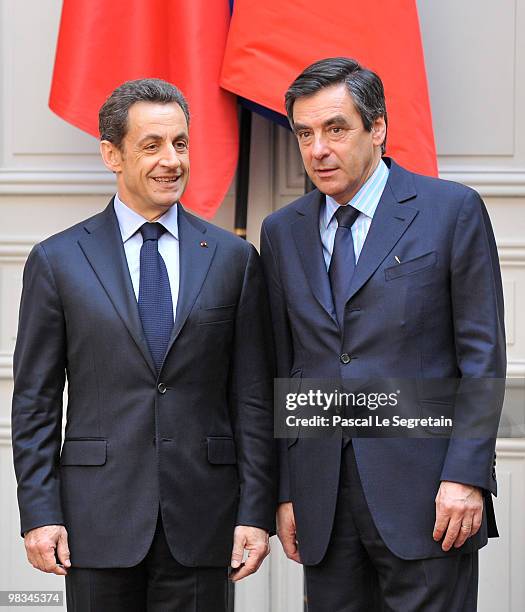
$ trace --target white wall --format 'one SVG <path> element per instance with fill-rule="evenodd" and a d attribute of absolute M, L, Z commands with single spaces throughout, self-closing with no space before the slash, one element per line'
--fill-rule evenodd
<path fill-rule="evenodd" d="M 46 107 L 61 3 L 57 0 L 0 0 L 0 315 L 0 589 L 63 589 L 61 579 L 40 574 L 25 562 L 22 541 L 19 536 L 9 429 L 12 359 L 23 263 L 33 243 L 102 209 L 112 192 L 113 178 L 101 165 L 96 141 L 55 117 Z M 471 185 L 480 191 L 488 206 L 495 229 L 504 277 L 510 374 L 516 378 L 506 420 L 524 422 L 525 332 L 525 205 L 525 117 L 525 0 L 439 0 L 418 0 L 427 65 L 441 175 Z M 490 544 L 481 554 L 480 611 L 518 612 L 525 609 L 525 530 L 521 514 L 525 504 L 525 439 L 499 439 L 498 472 L 501 490 L 496 506 L 502 538 Z M 301 193 L 304 173 L 291 135 L 255 117 L 253 134 L 248 238 L 257 244 L 261 218 Z M 302 604 L 301 568 L 285 561 L 274 542 L 274 552 L 259 574 L 240 585 L 237 594 L 237 612 L 300 612 Z M 233 228 L 233 188 L 215 220 L 224 227 Z"/>

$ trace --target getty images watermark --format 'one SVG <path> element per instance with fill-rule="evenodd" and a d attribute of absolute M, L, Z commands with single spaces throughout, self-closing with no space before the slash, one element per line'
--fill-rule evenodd
<path fill-rule="evenodd" d="M 394 413 L 390 416 L 379 415 L 378 413 L 350 417 L 335 413 L 328 416 L 324 414 L 315 414 L 308 417 L 295 414 L 289 414 L 285 416 L 286 426 L 291 428 L 299 426 L 304 427 L 349 427 L 376 428 L 397 427 L 412 429 L 419 427 L 438 427 L 451 430 L 453 426 L 453 419 L 442 415 L 438 417 L 417 417 L 407 418 Z M 372 392 L 368 393 L 356 393 L 336 391 L 326 392 L 316 389 L 311 389 L 306 392 L 298 393 L 290 392 L 285 395 L 285 406 L 287 411 L 293 411 L 303 407 L 317 408 L 326 413 L 332 410 L 366 408 L 372 412 L 384 408 L 396 408 L 399 404 L 398 395 L 400 391 L 385 393 Z"/>
<path fill-rule="evenodd" d="M 291 379 L 275 379 L 275 435 L 279 438 L 314 437 L 328 437 L 341 428 L 344 436 L 357 437 L 454 437 L 475 438 L 496 437 L 505 388 L 505 379 L 345 379 L 341 380 L 325 379 L 307 379 L 296 376 Z"/>

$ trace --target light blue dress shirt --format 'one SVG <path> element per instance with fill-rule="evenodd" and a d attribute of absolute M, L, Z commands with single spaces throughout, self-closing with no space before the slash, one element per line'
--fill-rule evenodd
<path fill-rule="evenodd" d="M 142 236 L 139 229 L 147 220 L 124 204 L 116 193 L 114 200 L 114 207 L 121 233 L 126 257 L 135 295 L 138 302 L 140 279 L 140 252 L 143 242 Z M 177 204 L 175 203 L 168 211 L 157 220 L 168 230 L 159 238 L 158 249 L 166 265 L 169 280 L 173 306 L 173 312 L 175 317 L 178 298 L 180 273 L 179 266 L 179 245 Z"/>
<path fill-rule="evenodd" d="M 351 228 L 354 247 L 355 259 L 357 263 L 368 233 L 375 212 L 389 176 L 389 170 L 382 159 L 373 173 L 348 204 L 361 211 Z M 323 247 L 323 254 L 327 270 L 329 269 L 335 237 L 338 225 L 337 220 L 334 215 L 340 205 L 331 197 L 326 194 L 326 201 L 320 212 L 320 234 Z"/>

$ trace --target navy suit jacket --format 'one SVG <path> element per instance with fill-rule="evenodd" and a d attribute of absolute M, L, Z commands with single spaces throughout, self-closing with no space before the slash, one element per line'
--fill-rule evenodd
<path fill-rule="evenodd" d="M 329 379 L 459 379 L 504 379 L 506 368 L 502 288 L 496 247 L 488 215 L 478 193 L 462 185 L 410 173 L 386 158 L 391 171 L 353 275 L 342 331 L 336 321 L 319 232 L 319 212 L 324 196 L 315 190 L 269 216 L 262 225 L 261 252 L 269 291 L 276 347 L 278 377 Z M 487 533 L 495 531 L 490 493 L 497 493 L 494 466 L 495 434 L 470 440 L 468 435 L 455 438 L 355 438 L 353 445 L 363 488 L 373 519 L 386 545 L 397 556 L 408 559 L 444 556 L 439 543 L 432 541 L 436 495 L 441 480 L 472 484 L 487 491 L 485 519 L 478 535 L 469 539 L 459 551 L 475 550 L 486 543 Z M 341 456 L 341 434 L 320 439 L 290 438 L 280 448 L 280 501 L 293 501 L 301 559 L 306 565 L 321 562 L 329 543 L 337 497 Z M 461 394 L 454 407 L 454 420 L 468 432 L 471 418 L 487 416 L 497 426 L 503 397 L 500 392 L 491 395 Z M 422 402 L 422 414 L 433 414 L 432 401 Z"/>
<path fill-rule="evenodd" d="M 180 286 L 175 325 L 162 369 L 157 375 L 142 329 L 117 219 L 111 202 L 103 212 L 34 246 L 25 268 L 18 337 L 14 357 L 13 444 L 22 532 L 47 524 L 64 524 L 68 531 L 72 565 L 82 567 L 124 567 L 136 565 L 146 555 L 154 533 L 160 506 L 167 539 L 174 557 L 184 565 L 228 566 L 230 559 L 234 527 L 238 524 L 273 529 L 275 504 L 274 444 L 272 430 L 271 349 L 267 348 L 270 321 L 259 258 L 252 245 L 188 213 L 179 204 Z M 66 377 L 68 401 L 64 443 L 61 448 L 62 398 Z"/>

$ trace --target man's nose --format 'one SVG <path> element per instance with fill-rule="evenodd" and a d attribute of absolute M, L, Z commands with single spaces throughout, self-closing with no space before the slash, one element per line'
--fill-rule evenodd
<path fill-rule="evenodd" d="M 325 139 L 321 136 L 314 138 L 312 146 L 312 154 L 316 159 L 320 159 L 330 154 L 330 150 Z"/>
<path fill-rule="evenodd" d="M 168 167 L 178 167 L 181 163 L 179 157 L 175 148 L 171 143 L 164 148 L 162 157 L 160 161 L 161 165 Z"/>

